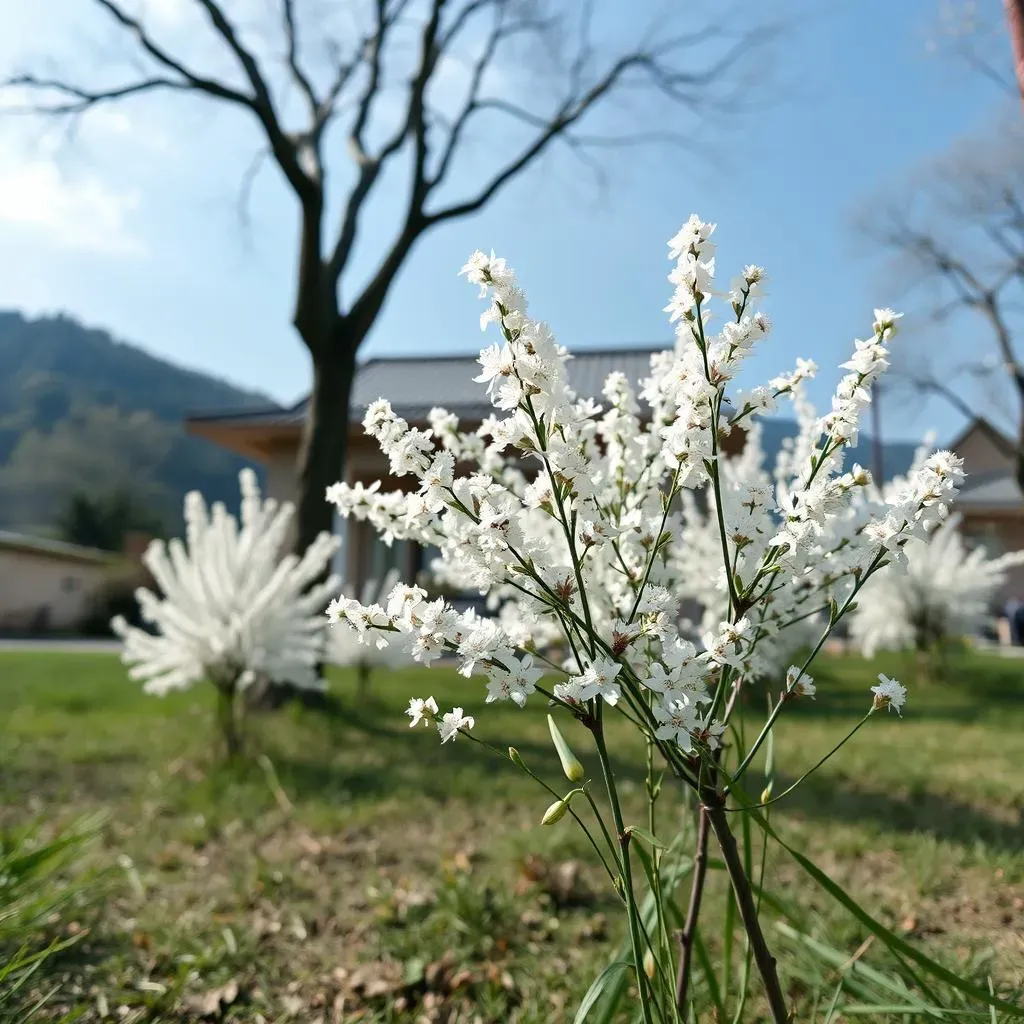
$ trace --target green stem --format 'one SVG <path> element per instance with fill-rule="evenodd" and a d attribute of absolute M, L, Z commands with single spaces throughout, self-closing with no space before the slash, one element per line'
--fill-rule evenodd
<path fill-rule="evenodd" d="M 583 820 L 574 809 L 570 800 L 566 805 L 567 810 L 580 827 L 592 845 L 614 886 L 617 877 L 610 867 L 595 839 Z M 551 795 L 558 799 L 563 799 L 563 795 L 549 785 L 532 771 L 521 758 L 517 764 L 523 771 Z M 479 744 L 504 760 L 509 760 L 508 754 L 501 751 L 497 748 L 469 732 L 460 729 L 460 734 Z M 598 819 L 613 856 L 615 851 L 603 822 L 598 815 Z M 583 791 L 592 805 L 593 801 L 588 792 L 584 786 Z"/>
<path fill-rule="evenodd" d="M 626 831 L 618 794 L 604 736 L 603 721 L 603 706 L 599 701 L 592 731 L 601 763 L 610 806 L 620 848 L 621 882 L 626 903 L 631 943 L 644 1024 L 654 1024 L 647 980 L 643 967 L 643 945 L 640 932 L 638 910 L 634 893 L 629 849 L 630 835 Z"/>
<path fill-rule="evenodd" d="M 773 727 L 786 701 L 784 697 L 790 693 L 805 673 L 810 664 L 820 651 L 835 626 L 848 609 L 859 591 L 883 558 L 884 548 L 874 559 L 869 567 L 855 585 L 841 608 L 836 613 L 830 615 L 829 622 L 812 650 L 801 666 L 797 674 L 790 683 L 783 698 L 779 700 L 766 721 L 759 735 L 732 777 L 730 786 L 739 780 L 747 769 Z"/>
<path fill-rule="evenodd" d="M 766 808 L 779 801 L 792 792 L 848 742 L 863 726 L 868 720 L 873 712 L 873 708 L 836 744 L 811 767 L 805 771 L 802 775 L 781 793 L 763 802 L 738 808 L 724 808 L 728 811 L 741 811 Z M 730 781 L 730 786 L 737 780 L 733 777 Z"/>

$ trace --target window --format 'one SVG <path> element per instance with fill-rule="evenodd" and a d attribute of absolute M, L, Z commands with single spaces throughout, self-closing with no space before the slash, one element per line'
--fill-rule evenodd
<path fill-rule="evenodd" d="M 961 527 L 961 533 L 966 547 L 970 550 L 983 546 L 989 559 L 1001 556 L 1007 550 L 997 523 L 991 522 L 968 522 Z"/>

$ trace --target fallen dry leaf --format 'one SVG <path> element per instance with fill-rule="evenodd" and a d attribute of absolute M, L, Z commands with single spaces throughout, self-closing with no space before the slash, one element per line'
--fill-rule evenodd
<path fill-rule="evenodd" d="M 201 994 L 188 997 L 185 1002 L 192 1010 L 201 1016 L 211 1018 L 221 1016 L 224 1010 L 235 1002 L 239 994 L 239 985 L 234 978 L 224 984 Z"/>
<path fill-rule="evenodd" d="M 404 973 L 400 964 L 380 961 L 361 965 L 351 972 L 346 980 L 349 991 L 366 999 L 374 999 L 395 993 L 405 987 Z"/>

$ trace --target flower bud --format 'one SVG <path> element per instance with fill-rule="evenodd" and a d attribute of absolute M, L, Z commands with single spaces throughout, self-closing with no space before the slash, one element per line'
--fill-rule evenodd
<path fill-rule="evenodd" d="M 547 717 L 550 733 L 564 773 L 570 782 L 579 782 L 584 778 L 585 774 L 584 766 L 574 755 L 558 728 L 550 713 Z"/>
<path fill-rule="evenodd" d="M 643 958 L 643 966 L 644 972 L 649 979 L 653 980 L 655 973 L 655 961 L 652 951 L 648 949 Z"/>
<path fill-rule="evenodd" d="M 773 782 L 769 781 L 762 791 L 760 797 L 760 803 L 767 803 L 771 798 L 773 790 Z"/>
<path fill-rule="evenodd" d="M 552 825 L 556 823 L 564 817 L 568 809 L 568 799 L 562 799 L 551 804 L 547 809 L 541 819 L 541 825 Z"/>
<path fill-rule="evenodd" d="M 524 762 L 516 748 L 510 746 L 508 749 L 508 755 L 513 764 L 525 771 L 526 767 Z"/>

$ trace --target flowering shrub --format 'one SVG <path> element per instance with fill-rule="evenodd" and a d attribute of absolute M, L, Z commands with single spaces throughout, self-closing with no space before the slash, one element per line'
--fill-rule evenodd
<path fill-rule="evenodd" d="M 950 640 L 979 633 L 989 619 L 993 597 L 1004 582 L 1008 568 L 1024 562 L 1024 550 L 990 559 L 982 547 L 968 551 L 958 530 L 959 516 L 944 521 L 926 540 L 917 540 L 906 547 L 907 563 L 903 572 L 886 569 L 877 575 L 865 592 L 865 598 L 851 618 L 851 633 L 867 657 L 880 649 L 897 650 L 913 649 L 926 653 Z"/>
<path fill-rule="evenodd" d="M 489 595 L 496 618 L 458 611 L 416 586 L 398 585 L 378 604 L 340 598 L 329 606 L 328 618 L 349 628 L 365 643 L 397 646 L 424 665 L 449 655 L 465 677 L 483 676 L 482 702 L 541 700 L 554 716 L 574 717 L 590 732 L 605 794 L 600 806 L 589 779 L 552 720 L 552 735 L 571 791 L 563 794 L 534 774 L 512 747 L 507 756 L 557 798 L 542 817 L 549 825 L 570 814 L 588 835 L 622 902 L 643 1021 L 690 1020 L 691 966 L 710 834 L 716 838 L 773 1020 L 788 1020 L 787 1001 L 759 921 L 749 868 L 738 850 L 729 817 L 745 813 L 774 841 L 782 842 L 759 809 L 785 795 L 752 800 L 742 784 L 783 712 L 816 692 L 807 667 L 869 579 L 883 566 L 904 561 L 906 545 L 942 520 L 963 476 L 960 460 L 946 451 L 930 455 L 898 491 L 876 505 L 862 500 L 871 476 L 857 465 L 843 471 L 844 450 L 855 442 L 872 383 L 884 369 L 899 315 L 877 309 L 870 339 L 858 341 L 827 415 L 810 419 L 772 482 L 760 469 L 733 473 L 721 455 L 721 440 L 789 397 L 802 409 L 800 382 L 816 371 L 809 362 L 725 403 L 726 388 L 772 324 L 756 307 L 765 282 L 763 269 L 748 265 L 724 295 L 714 290 L 713 225 L 692 217 L 670 243 L 676 347 L 655 356 L 637 394 L 622 373 L 607 377 L 603 407 L 573 394 L 565 368 L 569 357 L 545 324 L 529 317 L 526 298 L 504 260 L 477 251 L 462 270 L 488 302 L 480 323 L 497 327 L 501 338 L 481 353 L 478 377 L 496 411 L 471 435 L 445 410 L 434 410 L 427 430 L 412 428 L 382 398 L 369 406 L 363 424 L 388 459 L 392 474 L 415 480 L 407 493 L 336 484 L 326 494 L 342 514 L 371 522 L 386 540 L 410 539 L 439 548 L 442 574 Z M 668 938 L 674 894 L 663 869 L 667 843 L 655 835 L 655 808 L 666 772 L 694 802 L 696 820 L 692 897 L 677 944 Z M 612 714 L 630 721 L 647 743 L 648 822 L 643 828 L 626 822 L 606 742 L 605 721 Z M 679 633 L 677 601 L 693 571 L 683 512 L 702 503 L 714 525 L 715 566 L 702 591 L 708 610 L 699 647 Z M 772 702 L 758 735 L 749 743 L 735 713 L 739 693 L 756 673 L 772 672 L 779 659 L 775 635 L 799 622 L 815 624 L 817 634 L 803 663 L 776 673 Z M 443 742 L 474 738 L 475 717 L 459 706 L 443 714 L 430 696 L 410 701 L 411 725 L 434 723 Z M 883 676 L 865 697 L 866 714 L 849 736 L 879 709 L 903 710 L 907 691 Z M 724 320 L 712 334 L 714 298 L 724 299 Z M 653 919 L 641 911 L 641 879 L 655 908 Z M 455 464 L 476 463 L 473 473 L 457 476 Z M 835 886 L 796 851 L 807 871 Z M 603 975 L 587 999 L 590 1006 L 607 978 Z"/>
<path fill-rule="evenodd" d="M 314 586 L 339 546 L 337 539 L 323 533 L 301 558 L 282 553 L 294 512 L 293 505 L 262 498 L 255 475 L 249 468 L 240 472 L 241 500 L 240 522 L 219 502 L 209 509 L 199 492 L 190 492 L 185 499 L 186 540 L 153 541 L 142 558 L 163 595 L 159 596 L 142 587 L 136 593 L 143 622 L 153 626 L 153 632 L 131 626 L 121 616 L 112 620 L 112 628 L 124 641 L 122 660 L 131 666 L 130 677 L 145 681 L 145 692 L 160 695 L 207 679 L 218 689 L 219 721 L 229 756 L 240 750 L 238 693 L 262 678 L 306 688 L 323 686 L 317 668 L 325 650 L 324 606 L 339 586 L 336 577 Z"/>

